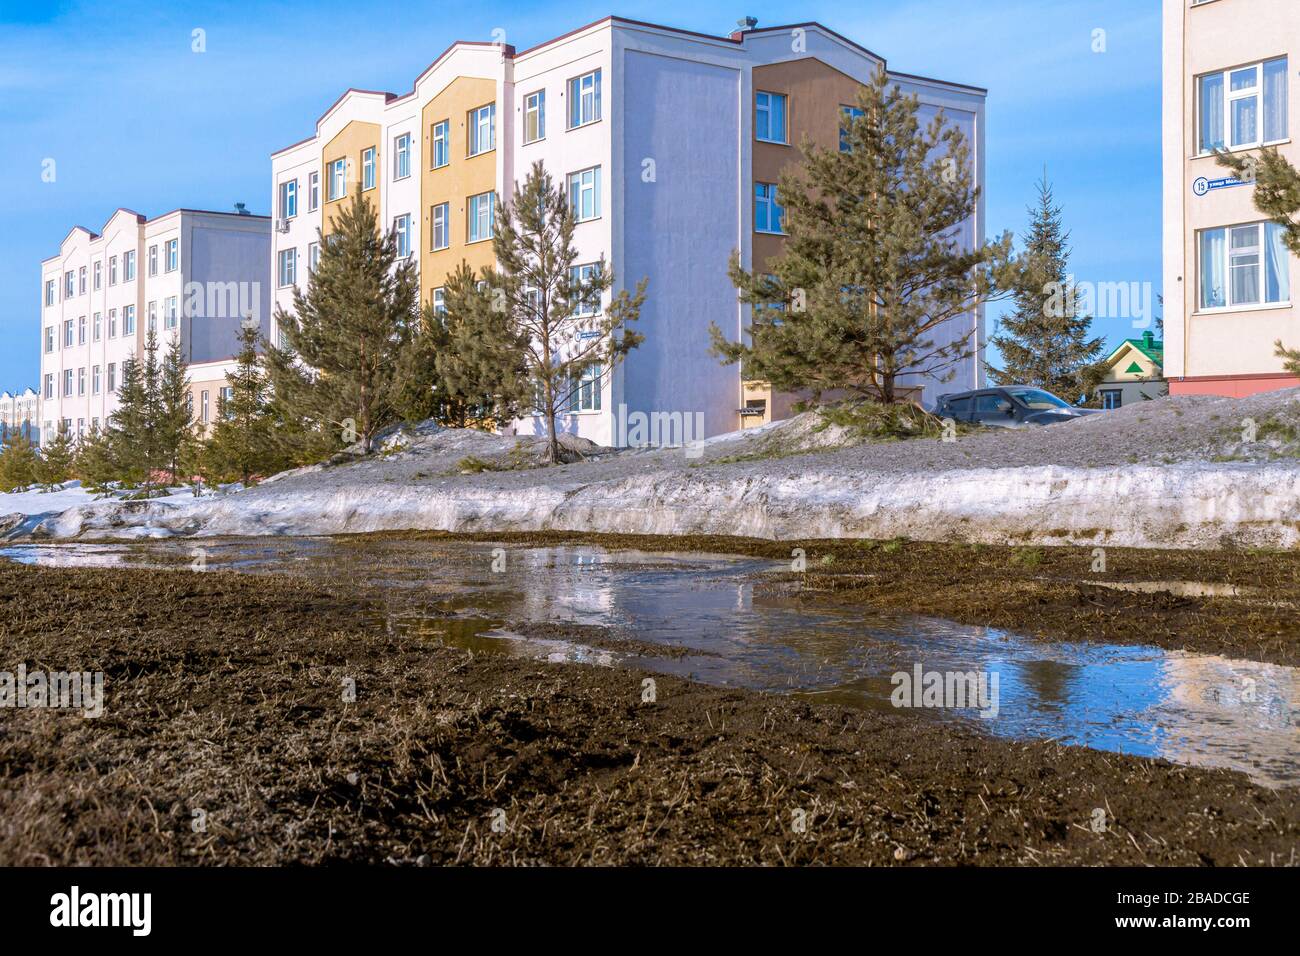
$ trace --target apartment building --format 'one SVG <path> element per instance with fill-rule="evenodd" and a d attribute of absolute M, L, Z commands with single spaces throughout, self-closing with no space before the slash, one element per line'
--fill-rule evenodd
<path fill-rule="evenodd" d="M 1292 140 L 1300 129 L 1300 105 L 1293 90 L 1300 57 L 1300 9 L 1295 0 L 1164 0 L 1163 168 L 1165 337 L 1164 370 L 1172 394 L 1215 394 L 1237 397 L 1299 384 L 1300 380 L 1285 373 L 1273 345 L 1279 339 L 1291 347 L 1300 347 L 1300 312 L 1292 299 L 1300 271 L 1284 245 L 1282 231 L 1255 208 L 1253 184 L 1242 181 L 1216 162 L 1215 149 L 1246 155 L 1273 144 L 1294 165 L 1300 166 L 1300 147 Z"/>
<path fill-rule="evenodd" d="M 582 268 L 591 268 L 603 257 L 616 274 L 614 294 L 648 277 L 648 296 L 638 327 L 646 339 L 618 368 L 582 383 L 560 427 L 604 444 L 621 444 L 630 414 L 692 417 L 711 436 L 760 418 L 781 417 L 788 403 L 709 355 L 710 321 L 739 337 L 749 318 L 725 272 L 733 249 L 748 268 L 781 252 L 782 212 L 776 186 L 782 167 L 799 159 L 798 143 L 804 135 L 833 148 L 838 143 L 840 117 L 885 59 L 816 22 L 763 28 L 750 19 L 728 35 L 707 35 L 610 16 L 521 52 L 506 44 L 459 41 L 438 56 L 405 94 L 349 89 L 318 119 L 313 136 L 272 155 L 274 303 L 291 311 L 294 286 L 304 288 L 336 209 L 358 189 L 370 195 L 384 225 L 396 228 L 401 251 L 418 262 L 422 300 L 438 308 L 445 278 L 462 260 L 477 269 L 492 263 L 493 202 L 509 194 L 538 160 L 567 191 L 577 218 L 574 241 Z M 893 82 L 919 97 L 927 114 L 939 109 L 970 138 L 976 182 L 984 183 L 984 89 L 892 72 Z M 981 385 L 984 314 L 975 312 L 940 332 L 939 341 L 972 337 L 979 351 L 960 366 L 945 391 Z M 965 230 L 968 243 L 984 240 L 983 203 Z M 532 416 L 507 427 L 517 433 L 545 433 L 542 419 Z M 919 378 L 910 384 L 932 399 L 937 383 Z"/>
<path fill-rule="evenodd" d="M 62 242 L 59 254 L 41 262 L 41 375 L 38 417 L 47 440 L 62 426 L 79 436 L 97 424 L 102 427 L 116 408 L 124 363 L 131 358 L 142 359 L 148 331 L 156 332 L 161 354 L 178 338 L 187 361 L 196 418 L 205 421 L 216 414 L 216 395 L 226 386 L 226 374 L 234 365 L 240 321 L 249 316 L 264 322 L 270 308 L 270 289 L 265 275 L 272 226 L 269 218 L 248 214 L 240 205 L 231 213 L 178 209 L 153 219 L 120 207 L 98 233 L 76 225 Z"/>
<path fill-rule="evenodd" d="M 9 434 L 20 432 L 26 435 L 33 442 L 39 442 L 39 401 L 37 391 L 28 387 L 13 393 L 7 390 L 0 392 L 0 433 Z"/>

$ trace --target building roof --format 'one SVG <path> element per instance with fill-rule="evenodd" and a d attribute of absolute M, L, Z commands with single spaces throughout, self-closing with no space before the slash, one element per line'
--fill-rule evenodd
<path fill-rule="evenodd" d="M 1140 338 L 1131 338 L 1123 340 L 1110 355 L 1106 360 L 1107 365 L 1115 363 L 1126 348 L 1131 348 L 1143 354 L 1160 370 L 1163 366 L 1163 341 L 1155 339 L 1153 333 L 1147 332 Z"/>

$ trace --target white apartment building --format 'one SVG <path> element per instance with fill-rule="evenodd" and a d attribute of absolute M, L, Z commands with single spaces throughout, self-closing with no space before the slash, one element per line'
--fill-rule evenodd
<path fill-rule="evenodd" d="M 7 433 L 22 431 L 33 442 L 39 442 L 39 401 L 37 391 L 28 387 L 16 392 L 5 391 L 0 392 L 0 431 Z"/>
<path fill-rule="evenodd" d="M 1297 385 L 1300 380 L 1285 373 L 1273 345 L 1278 339 L 1291 348 L 1300 347 L 1300 313 L 1294 298 L 1300 270 L 1283 244 L 1281 227 L 1267 221 L 1254 205 L 1254 187 L 1217 163 L 1215 149 L 1249 156 L 1263 146 L 1274 145 L 1293 165 L 1300 166 L 1300 102 L 1292 91 L 1300 58 L 1300 4 L 1295 0 L 1164 0 L 1163 141 L 1163 246 L 1165 314 L 1164 370 L 1172 395 L 1201 393 L 1237 396 Z"/>
<path fill-rule="evenodd" d="M 240 205 L 234 214 L 181 209 L 151 219 L 127 209 L 118 209 L 99 232 L 75 226 L 61 244 L 60 253 L 41 262 L 41 373 L 38 416 L 46 441 L 62 426 L 79 436 L 95 425 L 103 427 L 116 407 L 124 363 L 131 358 L 142 359 L 148 331 L 156 332 L 160 357 L 177 337 L 188 364 L 196 418 L 216 416 L 216 397 L 237 352 L 237 335 L 241 319 L 249 316 L 265 322 L 271 303 L 266 274 L 271 225 L 269 218 L 247 214 Z"/>
<path fill-rule="evenodd" d="M 333 211 L 358 188 L 370 193 L 384 225 L 397 228 L 402 249 L 418 261 L 422 300 L 437 307 L 446 275 L 464 260 L 476 270 L 492 263 L 493 201 L 510 194 L 537 160 L 567 189 L 578 219 L 574 242 L 586 266 L 604 259 L 616 273 L 615 293 L 648 277 L 648 297 L 637 327 L 646 341 L 612 372 L 594 378 L 580 389 L 560 427 L 604 444 L 622 444 L 621 415 L 700 415 L 707 436 L 786 414 L 791 399 L 744 380 L 742 368 L 722 365 L 708 353 L 710 321 L 739 337 L 749 318 L 725 272 L 733 249 L 748 268 L 779 254 L 783 243 L 777 182 L 782 167 L 800 159 L 798 145 L 804 134 L 828 146 L 838 143 L 840 118 L 885 59 L 817 23 L 760 28 L 750 20 L 729 35 L 707 35 L 610 16 L 524 51 L 502 44 L 456 41 L 402 94 L 349 89 L 321 116 L 311 137 L 272 155 L 274 302 L 291 312 L 294 286 L 304 288 Z M 984 185 L 984 89 L 891 72 L 898 87 L 918 95 L 927 114 L 939 109 L 970 139 L 976 184 Z M 982 310 L 950 324 L 937 341 L 971 337 L 978 348 L 943 391 L 980 386 L 984 336 Z M 984 241 L 983 200 L 965 229 L 968 243 Z M 545 433 L 540 417 L 511 425 L 517 433 Z M 918 378 L 908 384 L 932 400 L 938 383 Z"/>

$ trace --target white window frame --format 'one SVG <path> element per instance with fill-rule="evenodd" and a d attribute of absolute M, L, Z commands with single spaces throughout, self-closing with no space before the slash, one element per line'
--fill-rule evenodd
<path fill-rule="evenodd" d="M 1290 138 L 1289 120 L 1290 92 L 1290 58 L 1283 56 L 1201 74 L 1195 78 L 1196 122 L 1195 133 L 1198 156 L 1212 155 L 1214 150 L 1201 143 L 1205 105 L 1202 94 L 1203 80 L 1217 76 L 1220 80 L 1222 98 L 1221 107 L 1221 128 L 1222 149 L 1231 152 L 1251 149 L 1288 142 Z M 1284 93 L 1288 102 L 1282 112 L 1288 126 L 1281 137 L 1265 139 L 1264 66 L 1281 61 L 1285 62 L 1283 73 L 1286 78 Z M 1238 102 L 1251 99 L 1255 100 L 1256 136 L 1251 142 L 1233 142 L 1233 105 Z M 1253 87 L 1235 91 L 1231 89 L 1233 75 L 1253 70 L 1255 82 Z"/>
<path fill-rule="evenodd" d="M 308 268 L 310 273 L 314 273 L 318 266 L 320 258 L 320 242 L 314 241 L 308 245 Z"/>
<path fill-rule="evenodd" d="M 128 305 L 123 307 L 122 313 L 123 321 L 122 325 L 123 329 L 123 336 L 135 334 L 135 305 Z"/>
<path fill-rule="evenodd" d="M 117 367 L 117 363 L 108 363 L 106 381 L 108 393 L 115 392 L 117 387 L 117 380 L 116 375 Z"/>
<path fill-rule="evenodd" d="M 601 99 L 601 70 L 597 68 L 570 79 L 567 84 L 569 103 L 566 113 L 567 128 L 571 131 L 600 121 L 602 112 Z"/>
<path fill-rule="evenodd" d="M 600 270 L 600 262 L 573 265 L 570 269 L 570 287 L 576 287 L 578 283 L 587 281 Z M 576 317 L 591 317 L 598 316 L 602 313 L 603 305 L 601 297 L 597 296 L 594 302 L 576 302 L 571 314 Z"/>
<path fill-rule="evenodd" d="M 396 236 L 397 254 L 399 258 L 408 258 L 411 254 L 410 218 L 409 214 L 402 214 L 394 218 L 394 229 Z"/>
<path fill-rule="evenodd" d="M 280 185 L 280 218 L 288 220 L 297 217 L 297 179 L 284 180 Z"/>
<path fill-rule="evenodd" d="M 179 267 L 179 239 L 169 239 L 165 245 L 165 251 L 164 272 L 169 273 L 176 271 Z"/>
<path fill-rule="evenodd" d="M 588 414 L 599 413 L 602 409 L 603 365 L 597 364 L 583 370 L 568 400 L 568 414 Z"/>
<path fill-rule="evenodd" d="M 109 269 L 108 284 L 110 288 L 116 286 L 118 282 L 118 256 L 111 256 L 109 259 Z"/>
<path fill-rule="evenodd" d="M 439 315 L 446 314 L 447 311 L 445 303 L 445 287 L 437 287 L 432 290 L 431 301 L 434 314 Z"/>
<path fill-rule="evenodd" d="M 93 312 L 92 331 L 92 341 L 99 342 L 102 338 L 102 312 Z"/>
<path fill-rule="evenodd" d="M 594 166 L 568 174 L 567 193 L 574 222 L 579 223 L 600 219 L 602 212 L 601 205 L 602 199 L 601 166 Z M 591 197 L 591 215 L 582 215 L 584 197 Z"/>
<path fill-rule="evenodd" d="M 279 250 L 277 258 L 277 288 L 287 288 L 296 284 L 296 249 L 290 248 Z"/>
<path fill-rule="evenodd" d="M 78 295 L 85 295 L 87 291 L 87 269 L 84 265 L 78 268 Z"/>
<path fill-rule="evenodd" d="M 346 157 L 341 157 L 330 162 L 328 170 L 327 193 L 327 201 L 336 201 L 346 197 Z"/>
<path fill-rule="evenodd" d="M 320 202 L 320 176 L 319 172 L 311 172 L 308 177 L 308 212 L 314 212 L 319 208 Z"/>
<path fill-rule="evenodd" d="M 466 244 L 491 240 L 494 234 L 495 222 L 495 190 L 483 193 L 475 194 L 467 199 L 466 207 L 467 211 L 466 220 Z M 482 207 L 486 203 L 487 212 L 486 235 L 478 235 L 478 228 L 482 223 L 483 216 Z"/>
<path fill-rule="evenodd" d="M 408 178 L 411 174 L 410 153 L 411 137 L 409 133 L 404 133 L 394 138 L 394 164 L 393 177 L 394 181 L 402 180 Z"/>
<path fill-rule="evenodd" d="M 1254 310 L 1289 308 L 1294 298 L 1294 292 L 1291 288 L 1291 263 L 1293 258 L 1288 251 L 1284 251 L 1288 298 L 1277 301 L 1267 301 L 1267 269 L 1266 248 L 1269 220 L 1250 223 L 1239 223 L 1199 230 L 1195 232 L 1196 274 L 1195 297 L 1197 314 L 1218 314 Z M 1254 249 L 1258 260 L 1255 266 L 1258 274 L 1257 297 L 1254 302 L 1234 302 L 1233 261 L 1232 235 L 1234 231 L 1249 227 L 1256 228 L 1256 245 L 1245 249 Z M 1205 306 L 1202 301 L 1203 253 L 1202 237 L 1209 233 L 1223 231 L 1225 261 L 1221 263 L 1224 280 L 1224 306 Z M 1236 255 L 1240 258 L 1244 253 L 1238 249 Z"/>
<path fill-rule="evenodd" d="M 99 291 L 102 287 L 102 262 L 98 260 L 92 264 L 92 287 L 93 291 Z"/>
<path fill-rule="evenodd" d="M 779 201 L 777 184 L 755 182 L 754 213 L 754 231 L 762 234 L 779 235 L 786 235 L 783 228 L 784 218 L 784 209 L 780 205 Z M 768 208 L 768 220 L 769 226 L 774 220 L 774 214 L 779 210 L 781 227 L 777 229 L 759 227 L 758 208 L 765 204 Z M 765 192 L 760 195 L 760 188 Z"/>
<path fill-rule="evenodd" d="M 495 102 L 469 110 L 467 120 L 467 157 L 477 156 L 495 149 L 495 116 L 496 106 Z M 486 145 L 481 141 L 486 134 Z"/>
<path fill-rule="evenodd" d="M 525 146 L 545 139 L 545 90 L 541 89 L 524 96 L 522 141 Z M 530 120 L 534 121 L 536 135 L 530 136 Z"/>
<path fill-rule="evenodd" d="M 450 246 L 449 205 L 446 201 L 431 207 L 431 252 L 446 249 Z"/>
<path fill-rule="evenodd" d="M 788 145 L 788 94 L 758 90 L 755 94 L 755 137 L 758 141 L 783 145 Z M 772 135 L 773 107 L 778 101 L 780 105 L 781 133 L 779 138 Z M 766 135 L 760 134 L 760 118 L 766 118 Z"/>
<path fill-rule="evenodd" d="M 136 252 L 133 250 L 129 250 L 124 254 L 123 263 L 123 282 L 130 282 L 135 280 L 136 276 Z"/>
<path fill-rule="evenodd" d="M 369 147 L 362 151 L 362 191 L 368 191 L 377 187 L 377 151 L 375 147 Z"/>
<path fill-rule="evenodd" d="M 77 334 L 77 342 L 78 346 L 86 345 L 87 340 L 88 328 L 86 315 L 78 317 Z"/>
<path fill-rule="evenodd" d="M 443 120 L 433 124 L 431 135 L 431 147 L 430 152 L 431 168 L 435 169 L 447 166 L 450 162 L 450 141 L 449 120 Z M 437 162 L 440 154 L 443 162 Z"/>
<path fill-rule="evenodd" d="M 177 328 L 179 316 L 179 306 L 178 297 L 172 296 L 165 299 L 164 316 L 164 327 L 169 330 Z"/>
<path fill-rule="evenodd" d="M 97 364 L 92 367 L 92 395 L 100 395 L 102 383 L 101 378 L 101 366 Z"/>
<path fill-rule="evenodd" d="M 69 348 L 74 346 L 75 338 L 74 324 L 72 319 L 66 319 L 64 321 L 63 348 Z"/>

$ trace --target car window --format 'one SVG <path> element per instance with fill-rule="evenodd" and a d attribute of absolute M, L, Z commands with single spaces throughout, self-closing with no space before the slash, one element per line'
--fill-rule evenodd
<path fill-rule="evenodd" d="M 1010 402 L 1003 396 L 996 394 L 977 395 L 975 410 L 977 414 L 984 413 L 1004 413 L 1010 406 Z"/>
<path fill-rule="evenodd" d="M 1061 408 L 1070 408 L 1068 404 L 1056 396 L 1042 389 L 1026 388 L 1008 389 L 1009 393 L 1022 403 L 1032 409 L 1037 410 Z"/>
<path fill-rule="evenodd" d="M 956 413 L 964 413 L 969 411 L 971 403 L 970 397 L 965 397 L 947 400 L 945 404 L 947 409 Z"/>

